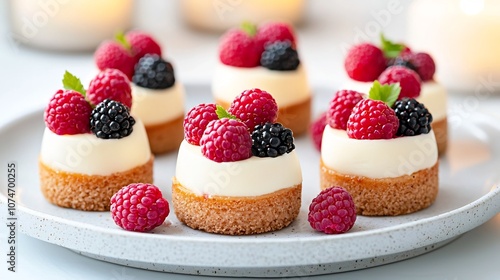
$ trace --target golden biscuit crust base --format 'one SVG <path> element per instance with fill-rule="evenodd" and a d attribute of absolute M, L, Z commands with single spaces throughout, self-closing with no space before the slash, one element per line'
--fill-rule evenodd
<path fill-rule="evenodd" d="M 148 137 L 149 143 L 152 153 L 157 154 L 161 154 L 176 150 L 178 149 L 183 139 L 184 135 L 183 125 L 184 115 L 181 115 L 177 118 L 163 123 L 152 125 L 146 125 L 145 127 Z"/>
<path fill-rule="evenodd" d="M 325 166 L 322 160 L 320 166 L 320 186 L 322 190 L 334 186 L 339 186 L 344 188 L 352 195 L 356 208 L 357 214 L 368 216 L 393 216 L 407 214 L 421 210 L 431 205 L 435 200 L 438 193 L 438 169 L 439 164 L 438 162 L 432 167 L 415 172 L 410 175 L 405 175 L 393 178 L 371 178 L 360 176 L 341 174 Z"/>
<path fill-rule="evenodd" d="M 443 119 L 438 121 L 433 121 L 431 124 L 432 129 L 434 132 L 437 144 L 439 157 L 445 155 L 447 149 L 448 137 L 448 129 L 447 116 Z"/>
<path fill-rule="evenodd" d="M 295 104 L 289 106 L 279 107 L 278 112 L 278 117 L 277 122 L 281 123 L 284 126 L 292 130 L 294 136 L 299 136 L 307 132 L 311 118 L 311 101 L 312 99 L 310 95 L 307 99 L 299 103 Z M 217 99 L 216 98 L 216 103 L 227 109 L 230 107 L 230 103 Z"/>
<path fill-rule="evenodd" d="M 110 200 L 113 194 L 126 185 L 133 183 L 153 183 L 153 166 L 154 156 L 152 155 L 149 161 L 142 165 L 136 167 L 127 171 L 114 173 L 110 175 L 90 175 L 73 173 L 55 170 L 45 164 L 39 159 L 39 166 L 40 184 L 41 190 L 45 198 L 50 202 L 61 207 L 70 208 L 87 211 L 108 211 L 110 208 Z"/>
<path fill-rule="evenodd" d="M 213 233 L 229 235 L 245 235 L 262 233 L 279 230 L 287 226 L 298 216 L 301 205 L 301 194 L 302 184 L 300 184 L 268 194 L 254 197 L 203 196 L 197 195 L 184 187 L 174 178 L 172 185 L 172 200 L 175 213 L 179 220 L 191 228 Z"/>

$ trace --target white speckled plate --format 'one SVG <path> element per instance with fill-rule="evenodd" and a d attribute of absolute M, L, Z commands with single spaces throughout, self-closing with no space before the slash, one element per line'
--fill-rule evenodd
<path fill-rule="evenodd" d="M 38 182 L 37 159 L 44 125 L 41 110 L 25 116 L 0 129 L 0 160 L 5 168 L 7 162 L 14 161 L 18 164 L 17 211 L 20 230 L 33 237 L 71 249 L 84 255 L 110 262 L 147 269 L 190 274 L 263 277 L 311 275 L 355 270 L 401 260 L 436 249 L 486 221 L 500 211 L 500 194 L 498 168 L 500 164 L 500 145 L 494 140 L 500 138 L 499 128 L 491 118 L 480 114 L 452 125 L 450 147 L 447 157 L 441 160 L 440 173 L 440 192 L 436 201 L 430 208 L 410 215 L 395 217 L 359 217 L 354 227 L 350 232 L 340 235 L 326 235 L 313 231 L 307 223 L 307 208 L 311 200 L 319 191 L 318 161 L 319 153 L 315 151 L 308 137 L 297 138 L 297 149 L 303 169 L 303 207 L 297 220 L 289 227 L 281 231 L 265 234 L 239 237 L 216 235 L 193 230 L 179 223 L 172 211 L 165 224 L 150 233 L 136 233 L 124 231 L 115 225 L 108 212 L 93 213 L 60 208 L 50 204 L 42 197 Z M 176 154 L 157 157 L 155 164 L 155 182 L 162 190 L 165 196 L 170 200 L 170 180 L 174 174 Z M 188 107 L 203 102 L 211 102 L 207 86 L 188 86 Z M 0 193 L 1 215 L 5 220 L 6 206 L 6 169 L 0 172 Z M 330 91 L 318 90 L 315 99 L 316 112 L 322 110 L 330 97 Z"/>

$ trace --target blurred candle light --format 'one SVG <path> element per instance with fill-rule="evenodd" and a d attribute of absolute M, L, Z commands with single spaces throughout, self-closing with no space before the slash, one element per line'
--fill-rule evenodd
<path fill-rule="evenodd" d="M 408 11 L 408 27 L 407 40 L 413 49 L 430 52 L 436 61 L 437 69 L 437 78 L 448 88 L 454 91 L 472 93 L 481 85 L 491 91 L 500 92 L 500 1 L 496 0 L 414 0 Z"/>
<path fill-rule="evenodd" d="M 84 51 L 93 50 L 103 40 L 111 37 L 118 31 L 123 31 L 130 28 L 132 18 L 133 0 L 9 0 L 11 35 L 15 40 L 24 44 L 45 49 L 71 51 Z"/>

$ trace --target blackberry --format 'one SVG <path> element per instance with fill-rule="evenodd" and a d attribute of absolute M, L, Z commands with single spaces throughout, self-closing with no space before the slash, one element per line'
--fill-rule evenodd
<path fill-rule="evenodd" d="M 293 142 L 293 135 L 291 130 L 282 126 L 282 124 L 278 123 L 272 123 L 268 122 L 262 125 L 256 125 L 252 133 L 252 155 L 260 157 L 276 157 L 290 152 L 294 150 L 295 146 Z"/>
<path fill-rule="evenodd" d="M 266 45 L 264 50 L 261 56 L 260 62 L 262 66 L 272 70 L 288 71 L 297 69 L 300 62 L 297 51 L 293 49 L 290 41 L 286 40 L 287 41 L 277 41 Z"/>
<path fill-rule="evenodd" d="M 411 136 L 430 133 L 431 127 L 431 123 L 433 118 L 431 114 L 424 105 L 414 99 L 404 98 L 401 100 L 396 101 L 393 107 L 396 114 L 399 120 L 399 125 L 397 133 L 397 136 Z"/>
<path fill-rule="evenodd" d="M 397 66 L 402 66 L 410 69 L 414 71 L 417 71 L 417 67 L 408 59 L 403 57 L 397 56 L 399 57 L 393 58 L 388 60 L 387 67 L 394 66 L 399 65 Z"/>
<path fill-rule="evenodd" d="M 105 99 L 94 108 L 91 115 L 90 120 L 91 131 L 99 138 L 106 139 L 119 139 L 127 136 L 131 134 L 133 130 L 133 125 L 135 124 L 135 120 L 129 113 L 129 108 L 119 102 L 109 99 Z"/>
<path fill-rule="evenodd" d="M 175 81 L 174 71 L 172 64 L 164 60 L 156 54 L 146 54 L 145 56 L 141 57 L 135 66 L 134 70 L 134 74 L 132 78 L 132 82 L 137 85 L 143 87 L 153 89 L 163 89 L 168 88 L 174 85 Z"/>

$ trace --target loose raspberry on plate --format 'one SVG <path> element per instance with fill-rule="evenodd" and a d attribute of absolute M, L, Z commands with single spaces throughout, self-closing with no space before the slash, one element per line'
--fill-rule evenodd
<path fill-rule="evenodd" d="M 364 99 L 359 102 L 354 107 L 347 123 L 347 133 L 350 138 L 359 139 L 390 139 L 395 137 L 399 126 L 399 121 L 394 112 L 385 102 L 378 100 Z"/>
<path fill-rule="evenodd" d="M 347 126 L 347 122 L 354 106 L 363 99 L 363 94 L 356 91 L 350 90 L 340 90 L 336 92 L 336 93 L 331 101 L 330 100 L 329 107 L 327 113 L 327 121 L 330 127 L 338 129 L 346 130 Z"/>
<path fill-rule="evenodd" d="M 229 108 L 228 112 L 233 115 L 244 123 L 245 123 L 249 130 L 252 131 L 258 125 L 268 122 L 274 123 L 277 119 L 278 107 L 276 102 L 272 95 L 265 91 L 255 88 L 244 91 L 234 99 Z"/>
<path fill-rule="evenodd" d="M 285 23 L 279 22 L 271 22 L 262 25 L 257 29 L 256 39 L 259 53 L 263 53 L 266 44 L 272 43 L 276 41 L 289 41 L 295 50 L 296 45 L 296 41 L 294 32 L 293 27 Z"/>
<path fill-rule="evenodd" d="M 128 107 L 119 102 L 110 99 L 106 99 L 98 104 L 92 111 L 90 119 L 90 129 L 98 138 L 105 139 L 119 139 L 127 136 L 131 134 L 133 130 L 133 126 L 135 123 L 135 119 L 130 115 Z"/>
<path fill-rule="evenodd" d="M 313 121 L 309 129 L 310 135 L 312 139 L 314 145 L 317 150 L 319 151 L 321 150 L 321 146 L 323 134 L 325 127 L 327 123 L 327 112 L 323 112 Z"/>
<path fill-rule="evenodd" d="M 131 80 L 134 70 L 135 60 L 129 49 L 119 43 L 115 41 L 108 40 L 101 43 L 98 47 L 94 54 L 95 63 L 100 70 L 103 70 L 109 68 L 113 68 L 117 69 L 121 71 Z"/>
<path fill-rule="evenodd" d="M 94 106 L 106 99 L 111 99 L 119 102 L 125 105 L 130 108 L 132 104 L 132 97 L 131 92 L 130 81 L 124 73 L 117 69 L 105 69 L 98 74 L 94 79 L 92 79 L 87 90 L 87 98 Z"/>
<path fill-rule="evenodd" d="M 416 72 L 406 67 L 402 66 L 390 66 L 379 76 L 378 81 L 382 84 L 394 84 L 399 82 L 401 87 L 401 91 L 399 95 L 399 100 L 405 97 L 412 98 L 416 98 L 420 95 L 421 87 L 421 82 L 420 78 Z"/>
<path fill-rule="evenodd" d="M 261 52 L 259 52 L 254 36 L 250 31 L 246 31 L 242 29 L 236 29 L 236 28 L 228 31 L 222 36 L 219 47 L 219 57 L 222 63 L 226 65 L 238 67 L 247 67 L 247 68 L 259 66 Z"/>
<path fill-rule="evenodd" d="M 335 234 L 344 233 L 350 230 L 353 226 L 356 220 L 356 211 L 354 202 L 350 194 L 344 189 L 340 187 L 331 187 L 320 192 L 317 197 L 313 199 L 309 207 L 308 220 L 313 229 L 329 234 Z"/>
<path fill-rule="evenodd" d="M 200 145 L 200 141 L 207 126 L 210 122 L 214 120 L 218 120 L 218 116 L 216 113 L 216 104 L 199 104 L 189 110 L 185 117 L 183 124 L 184 128 L 184 137 L 188 143 L 195 145 Z"/>
<path fill-rule="evenodd" d="M 117 225 L 126 230 L 140 232 L 148 232 L 161 225 L 169 214 L 169 203 L 162 195 L 161 191 L 153 184 L 133 183 L 121 189 L 111 197 L 111 208 L 110 206 L 111 216 Z"/>
<path fill-rule="evenodd" d="M 206 128 L 200 141 L 201 151 L 204 156 L 211 160 L 218 162 L 232 162 L 246 159 L 251 157 L 252 140 L 250 134 L 246 125 L 238 120 L 226 118 L 211 121 Z"/>
<path fill-rule="evenodd" d="M 253 131 L 251 135 L 252 139 L 252 155 L 259 157 L 276 157 L 290 152 L 295 149 L 293 134 L 291 130 L 285 127 L 279 123 L 264 123 L 266 124 L 257 125 Z"/>
<path fill-rule="evenodd" d="M 90 119 L 92 108 L 83 95 L 79 92 L 72 90 L 58 90 L 49 102 L 49 103 L 45 110 L 44 114 L 45 124 L 50 130 L 58 135 L 70 135 L 86 133 L 90 133 Z"/>
<path fill-rule="evenodd" d="M 138 30 L 134 30 L 126 33 L 125 38 L 130 44 L 136 64 L 140 58 L 147 54 L 155 54 L 161 57 L 162 56 L 162 52 L 161 48 L 154 38 L 149 34 Z"/>
<path fill-rule="evenodd" d="M 404 99 L 396 101 L 394 105 L 394 109 L 395 113 L 399 120 L 399 126 L 397 134 L 399 136 L 411 136 L 430 133 L 431 129 L 431 124 L 433 119 L 431 114 L 425 106 L 414 99 L 402 98 Z"/>
<path fill-rule="evenodd" d="M 360 81 L 372 81 L 376 79 L 384 70 L 386 66 L 386 60 L 382 51 L 377 47 L 371 44 L 367 43 L 363 43 L 352 47 L 348 52 L 344 64 L 346 70 L 349 77 L 355 80 Z"/>

